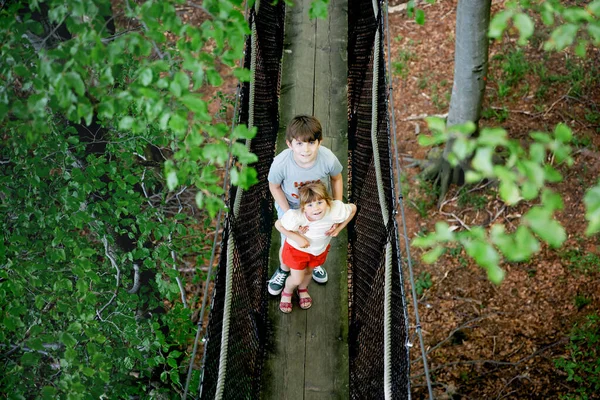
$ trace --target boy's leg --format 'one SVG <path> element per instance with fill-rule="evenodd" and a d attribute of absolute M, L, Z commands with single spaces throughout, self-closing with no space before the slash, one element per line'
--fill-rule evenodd
<path fill-rule="evenodd" d="M 328 275 L 324 268 L 321 266 L 315 267 L 312 273 L 312 279 L 319 283 L 326 283 L 328 280 Z"/>
<path fill-rule="evenodd" d="M 328 253 L 331 246 L 329 244 L 325 252 L 317 257 L 318 259 L 314 262 L 322 264 L 313 268 L 312 274 L 312 278 L 318 283 L 326 283 L 328 280 L 328 276 L 326 271 L 322 266 L 325 262 Z"/>
<path fill-rule="evenodd" d="M 282 262 L 282 252 L 284 244 L 286 237 L 281 233 L 281 245 L 279 251 L 279 257 L 280 265 L 271 277 L 268 286 L 268 290 L 271 295 L 279 295 L 283 289 L 286 279 L 290 273 L 290 268 Z M 284 214 L 279 206 L 275 202 L 275 206 L 278 216 L 279 220 Z"/>

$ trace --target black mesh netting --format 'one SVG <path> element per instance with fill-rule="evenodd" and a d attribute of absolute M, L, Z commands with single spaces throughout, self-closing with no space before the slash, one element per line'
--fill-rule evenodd
<path fill-rule="evenodd" d="M 280 66 L 283 46 L 284 2 L 280 1 L 274 5 L 270 2 L 261 2 L 259 13 L 251 12 L 250 21 L 256 24 L 257 34 L 257 58 L 255 72 L 254 101 L 254 124 L 258 129 L 258 133 L 251 143 L 251 151 L 258 156 L 259 162 L 253 165 L 257 172 L 258 183 L 243 193 L 240 209 L 236 220 L 230 214 L 223 238 L 220 263 L 215 281 L 215 289 L 207 333 L 205 364 L 201 399 L 214 399 L 217 385 L 222 336 L 227 256 L 227 237 L 233 233 L 235 248 L 232 267 L 232 292 L 227 364 L 227 371 L 223 395 L 223 399 L 259 399 L 260 382 L 266 338 L 267 312 L 267 292 L 265 286 L 268 276 L 268 262 L 272 223 L 272 199 L 268 187 L 268 171 L 274 157 L 279 122 L 278 109 Z M 249 92 L 247 83 L 242 89 L 239 124 L 248 124 Z M 250 67 L 251 42 L 249 38 L 246 45 L 246 68 Z M 236 191 L 234 187 L 230 194 L 230 208 L 232 209 Z"/>
<path fill-rule="evenodd" d="M 388 115 L 387 92 L 385 76 L 385 57 L 382 45 L 374 49 L 376 31 L 383 33 L 382 15 L 374 16 L 371 0 L 349 0 L 348 39 L 348 74 L 349 130 L 348 134 L 350 169 L 350 201 L 356 204 L 359 210 L 354 221 L 354 230 L 350 234 L 350 266 L 352 273 L 351 309 L 349 335 L 350 377 L 350 398 L 355 399 L 384 399 L 384 393 L 384 295 L 385 247 L 388 242 L 393 246 L 393 266 L 391 318 L 391 355 L 392 361 L 391 390 L 394 399 L 405 399 L 409 397 L 409 359 L 406 344 L 408 340 L 408 328 L 397 238 L 395 216 L 395 203 Z M 373 52 L 379 52 L 377 113 L 378 113 L 377 140 L 389 220 L 387 230 L 379 201 L 371 138 L 373 63 Z M 381 33 L 381 44 L 385 37 Z"/>

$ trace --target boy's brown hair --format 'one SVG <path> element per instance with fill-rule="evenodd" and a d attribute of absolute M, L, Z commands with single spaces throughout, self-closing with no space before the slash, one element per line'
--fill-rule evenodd
<path fill-rule="evenodd" d="M 322 181 L 316 181 L 305 184 L 298 189 L 300 201 L 300 209 L 303 210 L 305 205 L 312 202 L 320 200 L 325 200 L 328 206 L 331 206 L 332 198 Z"/>
<path fill-rule="evenodd" d="M 301 142 L 322 141 L 322 127 L 318 119 L 312 116 L 304 115 L 296 115 L 289 123 L 286 129 L 286 141 L 290 143 L 295 139 Z"/>

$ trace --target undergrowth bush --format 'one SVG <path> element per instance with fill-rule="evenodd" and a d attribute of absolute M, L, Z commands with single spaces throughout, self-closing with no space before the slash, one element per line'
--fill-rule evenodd
<path fill-rule="evenodd" d="M 575 325 L 570 336 L 570 341 L 567 346 L 568 356 L 559 358 L 554 361 L 557 368 L 567 373 L 567 381 L 574 384 L 571 393 L 561 396 L 561 399 L 567 400 L 584 399 L 586 400 L 596 398 L 600 392 L 600 317 L 596 314 L 592 314 L 587 316 L 583 323 Z"/>

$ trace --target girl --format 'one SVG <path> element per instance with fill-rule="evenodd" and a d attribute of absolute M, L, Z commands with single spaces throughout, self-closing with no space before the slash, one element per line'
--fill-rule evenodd
<path fill-rule="evenodd" d="M 300 208 L 288 210 L 281 219 L 276 221 L 275 227 L 286 237 L 282 252 L 282 261 L 291 271 L 281 295 L 280 310 L 285 313 L 290 313 L 292 309 L 291 298 L 294 290 L 298 288 L 299 304 L 302 309 L 309 309 L 312 305 L 312 300 L 308 292 L 307 287 L 311 280 L 313 269 L 320 266 L 325 262 L 330 246 L 331 237 L 336 237 L 355 215 L 357 207 L 353 204 L 345 204 L 341 201 L 332 199 L 325 186 L 321 181 L 306 184 L 299 188 Z M 334 230 L 328 236 L 327 233 L 333 226 Z"/>

